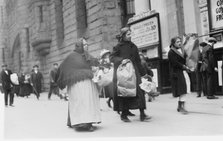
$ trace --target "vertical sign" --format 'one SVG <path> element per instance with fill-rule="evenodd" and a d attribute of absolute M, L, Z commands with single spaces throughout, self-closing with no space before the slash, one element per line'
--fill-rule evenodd
<path fill-rule="evenodd" d="M 222 86 L 222 61 L 218 61 L 218 82 L 219 86 Z"/>

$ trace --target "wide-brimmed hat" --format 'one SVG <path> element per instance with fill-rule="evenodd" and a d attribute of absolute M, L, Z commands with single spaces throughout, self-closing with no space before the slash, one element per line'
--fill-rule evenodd
<path fill-rule="evenodd" d="M 209 37 L 208 40 L 208 42 L 212 42 L 217 43 L 217 40 L 213 37 Z"/>
<path fill-rule="evenodd" d="M 110 51 L 106 49 L 103 49 L 100 53 L 100 58 L 103 58 L 104 56 L 105 55 L 109 53 L 110 53 Z"/>
<path fill-rule="evenodd" d="M 2 64 L 2 67 L 7 67 L 7 65 L 6 64 Z"/>
<path fill-rule="evenodd" d="M 33 68 L 39 68 L 39 66 L 38 65 L 34 65 Z"/>

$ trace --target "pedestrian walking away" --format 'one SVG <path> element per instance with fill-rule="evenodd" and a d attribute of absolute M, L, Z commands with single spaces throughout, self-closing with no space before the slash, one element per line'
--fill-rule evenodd
<path fill-rule="evenodd" d="M 187 87 L 185 77 L 183 71 L 190 71 L 188 67 L 185 65 L 186 61 L 185 57 L 187 56 L 182 48 L 182 42 L 181 38 L 177 36 L 171 39 L 170 50 L 168 53 L 168 57 L 170 64 L 170 73 L 172 88 L 172 92 L 174 97 L 178 97 L 178 106 L 177 111 L 183 113 L 183 114 L 187 114 L 188 113 L 186 109 L 185 108 L 185 104 L 187 91 Z"/>
<path fill-rule="evenodd" d="M 92 80 L 93 76 L 93 72 L 91 67 L 99 64 L 98 60 L 93 58 L 92 56 L 88 54 L 87 50 L 88 46 L 86 41 L 83 37 L 75 43 L 75 48 L 74 52 L 69 55 L 60 65 L 58 69 L 57 77 L 56 78 L 58 86 L 63 90 L 67 85 L 68 98 L 69 96 L 68 105 L 68 116 L 67 125 L 72 128 L 75 128 L 78 132 L 79 130 L 90 131 L 95 131 L 93 125 L 101 122 L 100 108 L 99 97 L 99 92 L 95 84 Z"/>
<path fill-rule="evenodd" d="M 60 97 L 61 100 L 62 98 L 63 97 L 59 95 L 59 88 L 56 82 L 56 76 L 58 68 L 58 64 L 56 63 L 54 63 L 53 66 L 53 68 L 50 72 L 50 89 L 48 94 L 48 98 L 50 101 L 51 97 L 52 92 L 53 93 Z"/>
<path fill-rule="evenodd" d="M 13 105 L 14 99 L 14 93 L 12 92 L 13 84 L 11 81 L 10 76 L 12 74 L 11 70 L 7 69 L 7 65 L 5 64 L 2 65 L 1 77 L 1 81 L 2 87 L 4 94 L 5 105 L 7 108 L 8 104 L 8 96 L 9 98 L 9 106 L 15 106 Z"/>
<path fill-rule="evenodd" d="M 144 111 L 146 108 L 145 96 L 144 92 L 140 89 L 139 85 L 141 82 L 141 77 L 145 75 L 146 73 L 142 67 L 137 46 L 132 42 L 131 41 L 131 32 L 130 28 L 126 27 L 125 27 L 123 28 L 122 28 L 120 33 L 117 37 L 119 43 L 114 47 L 112 52 L 110 56 L 110 60 L 114 63 L 114 75 L 113 79 L 114 99 L 114 110 L 117 111 L 121 111 L 121 120 L 125 122 L 130 122 L 128 115 L 130 109 L 139 109 L 140 111 L 140 120 L 143 121 L 150 119 L 151 117 L 146 115 Z M 136 77 L 136 85 L 135 83 L 136 91 L 136 96 L 134 97 L 124 97 L 118 96 L 121 94 L 120 91 L 117 86 L 118 82 L 117 76 L 117 72 L 119 65 L 124 64 L 125 64 L 130 61 L 131 63 L 132 61 L 133 69 L 135 70 L 134 74 Z"/>

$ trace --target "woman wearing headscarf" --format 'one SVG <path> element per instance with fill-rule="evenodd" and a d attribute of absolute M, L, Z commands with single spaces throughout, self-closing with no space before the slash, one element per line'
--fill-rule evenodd
<path fill-rule="evenodd" d="M 141 62 L 137 46 L 132 42 L 131 41 L 131 32 L 129 28 L 127 27 L 123 27 L 125 28 L 122 28 L 119 36 L 117 36 L 119 42 L 113 49 L 113 51 L 110 56 L 110 60 L 114 63 L 114 75 L 113 79 L 114 89 L 114 110 L 117 111 L 121 111 L 121 120 L 125 122 L 131 122 L 128 118 L 128 114 L 130 109 L 139 109 L 140 111 L 140 120 L 142 121 L 150 119 L 152 117 L 147 116 L 144 111 L 146 108 L 145 97 L 144 92 L 140 89 L 139 85 L 141 82 L 141 76 L 143 76 L 146 74 L 141 64 Z M 118 66 L 126 59 L 130 59 L 133 64 L 135 70 L 136 80 L 136 97 L 122 97 L 118 96 L 117 79 L 117 70 Z"/>
<path fill-rule="evenodd" d="M 68 104 L 68 118 L 67 125 L 72 128 L 74 128 L 79 131 L 79 130 L 92 131 L 94 130 L 92 124 L 101 122 L 100 109 L 99 98 L 99 94 L 98 90 L 96 86 L 92 80 L 93 74 L 91 67 L 99 64 L 98 61 L 88 54 L 87 49 L 87 44 L 86 39 L 82 38 L 77 41 L 75 45 L 75 49 L 61 64 L 58 69 L 57 78 L 57 83 L 60 89 L 64 89 L 67 85 L 67 90 L 69 99 Z"/>
<path fill-rule="evenodd" d="M 177 111 L 183 113 L 183 114 L 187 114 L 188 113 L 185 109 L 185 99 L 187 92 L 187 87 L 185 77 L 183 71 L 189 71 L 189 68 L 185 65 L 186 63 L 186 55 L 183 49 L 182 48 L 182 42 L 181 38 L 177 36 L 171 39 L 170 51 L 168 53 L 168 57 L 170 64 L 170 73 L 172 88 L 172 92 L 174 97 L 179 97 Z"/>

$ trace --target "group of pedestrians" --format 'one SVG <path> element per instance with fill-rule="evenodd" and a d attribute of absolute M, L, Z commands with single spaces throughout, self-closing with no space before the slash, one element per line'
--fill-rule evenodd
<path fill-rule="evenodd" d="M 61 63 L 58 69 L 57 76 L 57 85 L 63 90 L 66 86 L 69 98 L 68 103 L 68 113 L 67 126 L 74 129 L 78 130 L 94 131 L 94 127 L 93 124 L 97 124 L 101 122 L 99 96 L 102 91 L 98 86 L 93 80 L 94 74 L 97 70 L 97 69 L 105 71 L 113 70 L 112 82 L 107 85 L 103 87 L 103 92 L 105 92 L 108 98 L 109 98 L 107 102 L 109 107 L 111 107 L 111 100 L 113 103 L 113 109 L 120 114 L 120 119 L 124 122 L 131 122 L 128 116 L 136 116 L 129 111 L 138 109 L 141 112 L 139 117 L 140 121 L 145 121 L 151 119 L 151 117 L 145 113 L 146 106 L 145 93 L 139 86 L 142 77 L 148 78 L 147 70 L 142 65 L 138 49 L 136 45 L 131 41 L 131 30 L 127 27 L 126 27 L 122 29 L 118 37 L 117 35 L 118 43 L 113 49 L 112 52 L 105 50 L 102 51 L 100 57 L 100 61 L 92 56 L 88 53 L 88 45 L 86 39 L 80 38 L 75 44 L 75 48 L 73 52 Z M 124 97 L 120 96 L 121 91 L 117 86 L 118 81 L 117 72 L 119 65 L 126 62 L 124 61 L 127 59 L 131 61 L 134 69 L 134 74 L 136 78 L 135 87 L 136 85 L 135 92 L 136 96 L 132 97 Z"/>
<path fill-rule="evenodd" d="M 14 101 L 14 95 L 16 94 L 17 96 L 24 97 L 29 97 L 30 94 L 33 93 L 36 95 L 37 99 L 39 99 L 42 87 L 41 85 L 43 77 L 42 78 L 42 73 L 39 72 L 38 67 L 37 65 L 33 66 L 33 71 L 30 73 L 26 72 L 22 72 L 22 73 L 19 77 L 17 73 L 11 73 L 13 72 L 9 69 L 8 69 L 6 64 L 3 64 L 2 66 L 2 70 L 0 76 L 0 84 L 2 88 L 2 93 L 4 93 L 5 101 L 5 106 L 8 106 L 8 97 L 9 99 L 9 106 L 15 106 L 13 105 Z"/>
<path fill-rule="evenodd" d="M 211 37 L 210 37 L 207 43 L 205 42 L 201 42 L 200 45 L 201 47 L 199 51 L 199 59 L 197 68 L 196 72 L 197 78 L 197 89 L 198 93 L 197 97 L 201 97 L 201 96 L 202 91 L 205 97 L 206 95 L 207 99 L 217 99 L 219 98 L 215 96 L 216 92 L 215 79 L 215 73 L 219 71 L 218 70 L 216 64 L 217 64 L 214 58 L 213 48 L 214 44 L 218 41 L 215 38 Z"/>
<path fill-rule="evenodd" d="M 184 70 L 186 73 L 190 73 L 191 71 L 187 65 L 186 67 L 186 60 L 187 54 L 186 54 L 182 45 L 182 40 L 179 36 L 172 38 L 171 41 L 170 50 L 168 54 L 168 58 L 170 63 L 170 73 L 172 88 L 172 92 L 174 97 L 179 97 L 177 111 L 183 113 L 183 114 L 187 114 L 188 112 L 185 108 L 186 97 L 187 91 L 187 86 L 184 74 Z M 215 96 L 215 83 L 214 79 L 215 75 L 214 73 L 218 71 L 214 57 L 213 48 L 214 44 L 218 41 L 214 38 L 209 36 L 207 44 L 206 42 L 202 42 L 199 44 L 201 48 L 199 48 L 198 59 L 197 65 L 195 69 L 197 81 L 197 90 L 198 96 L 196 97 L 201 97 L 201 94 L 203 90 L 204 95 L 207 96 L 207 99 L 217 99 L 219 98 Z"/>
<path fill-rule="evenodd" d="M 14 100 L 14 96 L 15 94 L 20 97 L 26 97 L 28 98 L 31 94 L 35 94 L 36 97 L 39 101 L 40 95 L 41 91 L 42 93 L 43 76 L 41 72 L 39 71 L 39 67 L 38 65 L 34 65 L 32 71 L 30 72 L 22 72 L 20 76 L 16 73 L 14 73 L 9 69 L 8 69 L 6 64 L 2 64 L 2 70 L 0 76 L 0 89 L 3 94 L 4 92 L 5 106 L 13 106 Z M 56 94 L 60 99 L 64 98 L 67 102 L 67 99 L 66 95 L 64 95 L 60 94 L 59 89 L 56 82 L 56 77 L 58 65 L 59 64 L 55 63 L 53 65 L 52 71 L 51 69 L 49 74 L 50 82 L 50 89 L 48 94 L 48 98 L 50 101 L 52 93 Z"/>
<path fill-rule="evenodd" d="M 68 98 L 68 109 L 67 126 L 75 129 L 78 131 L 95 131 L 93 124 L 101 123 L 100 102 L 100 93 L 104 93 L 109 98 L 107 102 L 109 107 L 111 107 L 111 100 L 113 103 L 113 110 L 120 114 L 120 119 L 124 122 L 131 122 L 128 116 L 136 116 L 129 111 L 132 110 L 140 110 L 139 120 L 143 122 L 152 118 L 145 111 L 146 107 L 145 92 L 139 87 L 142 82 L 142 78 L 152 82 L 153 72 L 147 63 L 144 55 L 139 53 L 137 46 L 131 41 L 131 31 L 129 27 L 121 28 L 120 34 L 117 36 L 118 44 L 113 49 L 112 51 L 107 50 L 103 50 L 100 55 L 100 61 L 89 54 L 88 49 L 88 44 L 86 38 L 79 38 L 75 44 L 75 47 L 72 53 L 66 57 L 64 61 L 59 66 L 57 63 L 53 64 L 53 68 L 50 72 L 50 89 L 48 94 L 48 98 L 50 101 L 52 92 L 53 92 L 59 96 L 59 90 L 67 89 Z M 188 72 L 192 71 L 186 66 L 186 55 L 182 46 L 182 39 L 179 37 L 175 37 L 171 39 L 170 50 L 168 54 L 168 58 L 170 63 L 170 72 L 173 96 L 179 98 L 178 101 L 177 111 L 186 114 L 188 113 L 185 107 L 187 87 L 184 75 L 184 71 Z M 216 70 L 213 64 L 213 44 L 217 41 L 210 37 L 209 42 L 203 48 L 198 66 L 196 70 L 202 73 L 202 85 L 204 89 L 207 84 L 207 89 L 205 92 L 209 99 L 213 99 L 213 77 L 212 73 Z M 129 61 L 132 65 L 132 78 L 135 79 L 133 89 L 134 96 L 124 96 L 122 91 L 119 86 L 120 80 L 119 76 L 120 66 L 126 66 Z M 36 93 L 37 98 L 39 99 L 41 90 L 42 75 L 38 70 L 38 66 L 34 66 L 32 73 L 29 80 L 27 75 L 24 75 L 23 79 L 23 84 L 30 83 Z M 13 84 L 11 82 L 9 77 L 12 72 L 3 65 L 3 70 L 1 74 L 3 88 L 5 95 L 5 100 L 10 94 L 10 106 L 14 102 L 10 91 Z M 112 70 L 112 82 L 106 85 L 101 89 L 99 85 L 93 79 L 97 70 L 102 70 L 104 72 Z M 128 95 L 129 91 L 126 88 L 125 94 Z M 155 90 L 155 96 L 159 95 Z M 5 105 L 9 104 L 5 101 Z"/>

